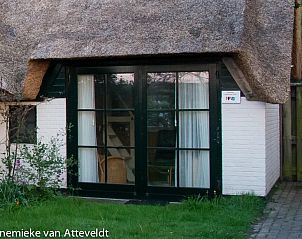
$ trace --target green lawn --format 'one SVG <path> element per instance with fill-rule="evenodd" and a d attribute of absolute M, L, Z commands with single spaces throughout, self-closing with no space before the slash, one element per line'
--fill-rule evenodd
<path fill-rule="evenodd" d="M 34 206 L 26 207 L 10 211 L 6 210 L 0 211 L 0 231 L 24 230 L 34 230 L 42 232 L 40 238 L 51 238 L 43 236 L 43 231 L 56 230 L 61 231 L 62 239 L 66 229 L 73 230 L 80 230 L 89 231 L 104 228 L 109 231 L 109 238 L 138 238 L 142 239 L 153 238 L 213 238 L 217 239 L 221 238 L 225 239 L 230 238 L 245 238 L 249 230 L 251 224 L 260 214 L 264 205 L 264 201 L 258 198 L 251 196 L 239 196 L 217 199 L 210 202 L 206 200 L 196 203 L 195 199 L 182 204 L 171 204 L 167 206 L 151 206 L 133 205 L 113 204 L 87 201 L 73 198 L 60 198 L 38 204 Z M 64 237 L 67 238 L 77 238 L 75 237 Z"/>

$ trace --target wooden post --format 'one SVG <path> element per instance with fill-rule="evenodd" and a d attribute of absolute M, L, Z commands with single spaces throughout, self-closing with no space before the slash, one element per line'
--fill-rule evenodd
<path fill-rule="evenodd" d="M 291 97 L 289 97 L 288 101 L 283 105 L 282 114 L 283 112 L 282 118 L 283 116 L 283 148 L 282 175 L 282 179 L 289 181 L 293 180 L 293 175 L 295 175 L 296 167 L 296 166 L 293 161 L 292 150 L 292 122 Z"/>
<path fill-rule="evenodd" d="M 301 70 L 302 66 L 301 64 L 302 60 L 301 35 L 301 0 L 295 0 L 296 6 L 299 6 L 295 10 L 294 34 L 293 51 L 293 57 L 292 80 L 297 81 L 301 81 Z M 296 136 L 297 148 L 297 181 L 302 181 L 302 86 L 296 86 L 296 126 L 297 132 L 296 131 L 297 138 Z"/>

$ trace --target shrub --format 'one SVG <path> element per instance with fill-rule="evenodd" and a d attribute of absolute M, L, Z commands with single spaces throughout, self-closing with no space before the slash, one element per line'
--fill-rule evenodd
<path fill-rule="evenodd" d="M 62 175 L 64 171 L 65 165 L 65 161 L 63 157 L 60 153 L 60 149 L 56 138 L 52 138 L 49 143 L 43 143 L 40 139 L 36 144 L 29 148 L 27 145 L 22 146 L 19 153 L 23 160 L 24 164 L 19 173 L 22 175 L 22 179 L 26 179 L 28 180 L 27 184 L 34 184 L 43 189 L 47 187 L 55 188 L 59 188 L 62 182 Z"/>
<path fill-rule="evenodd" d="M 37 143 L 33 145 L 18 145 L 13 152 L 9 152 L 2 160 L 2 161 L 6 168 L 6 173 L 0 183 L 0 207 L 17 207 L 21 205 L 26 205 L 31 202 L 44 200 L 56 196 L 63 179 L 62 176 L 65 170 L 67 162 L 61 154 L 60 150 L 62 143 L 57 134 L 57 137 L 52 137 L 48 143 L 44 143 L 41 139 L 37 140 Z"/>

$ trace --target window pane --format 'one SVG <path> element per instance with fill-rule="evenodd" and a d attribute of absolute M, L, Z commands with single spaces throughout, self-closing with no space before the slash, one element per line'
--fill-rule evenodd
<path fill-rule="evenodd" d="M 107 145 L 110 146 L 134 146 L 135 142 L 135 135 L 134 137 L 135 131 L 134 116 L 134 112 L 130 111 L 126 112 L 115 112 L 112 116 L 111 112 L 106 112 L 108 113 L 107 118 Z"/>
<path fill-rule="evenodd" d="M 95 112 L 96 120 L 96 137 L 97 145 L 100 146 L 104 146 L 105 142 L 105 134 L 104 127 L 105 123 L 104 114 L 103 112 Z"/>
<path fill-rule="evenodd" d="M 21 106 L 10 106 L 9 109 L 9 139 L 11 143 L 22 143 L 35 144 L 37 140 L 36 121 L 36 106 L 32 105 L 23 105 Z"/>
<path fill-rule="evenodd" d="M 78 109 L 95 109 L 95 84 L 94 75 L 78 75 Z"/>
<path fill-rule="evenodd" d="M 95 108 L 98 109 L 104 109 L 105 107 L 105 79 L 106 75 L 102 74 L 98 75 L 95 75 Z"/>
<path fill-rule="evenodd" d="M 108 74 L 107 83 L 107 108 L 110 109 L 117 109 L 134 108 L 133 100 L 134 94 L 134 74 L 132 73 L 124 73 L 122 74 Z"/>
<path fill-rule="evenodd" d="M 149 127 L 168 128 L 174 128 L 176 123 L 175 118 L 175 112 L 150 112 L 149 110 L 147 117 L 147 126 Z"/>
<path fill-rule="evenodd" d="M 133 108 L 133 87 L 134 79 L 133 74 L 101 74 L 99 75 L 78 75 L 78 141 L 79 147 L 78 151 L 79 173 L 79 182 L 87 182 L 123 184 L 133 184 L 135 180 L 134 172 L 135 162 L 135 150 L 130 148 L 112 148 L 117 146 L 122 147 L 135 145 L 134 138 L 134 110 L 129 110 L 119 111 L 113 110 L 119 108 Z M 107 150 L 107 169 L 105 166 L 106 163 L 104 150 L 94 146 L 103 147 Z M 107 97 L 105 97 L 105 83 L 107 83 Z M 107 182 L 105 182 L 105 173 L 107 173 Z M 107 101 L 107 110 L 104 103 L 104 102 Z M 108 121 L 105 129 L 105 119 Z M 80 146 L 86 146 L 85 148 Z"/>
<path fill-rule="evenodd" d="M 209 155 L 209 151 L 189 150 L 181 150 L 179 153 L 179 181 L 180 179 L 179 186 L 182 187 L 188 187 L 209 188 L 210 186 L 210 172 Z"/>
<path fill-rule="evenodd" d="M 209 72 L 179 72 L 179 109 L 209 109 Z"/>
<path fill-rule="evenodd" d="M 84 182 L 97 183 L 98 181 L 98 170 L 97 168 L 98 152 L 96 148 L 79 148 L 78 151 L 78 174 L 79 182 Z"/>
<path fill-rule="evenodd" d="M 157 186 L 175 186 L 175 172 L 176 154 L 175 150 L 165 149 L 149 149 L 148 152 L 148 185 Z"/>
<path fill-rule="evenodd" d="M 96 112 L 92 111 L 79 111 L 78 114 L 78 145 L 87 146 L 96 146 L 98 142 L 102 142 L 102 138 L 100 134 L 96 135 L 97 130 L 97 126 L 98 126 L 98 130 L 102 126 L 96 123 Z M 98 123 L 102 124 L 102 118 L 100 115 L 99 119 Z"/>
<path fill-rule="evenodd" d="M 148 86 L 147 91 L 147 105 L 148 109 L 175 109 L 175 91 L 176 73 L 148 73 L 147 76 L 147 82 Z"/>
<path fill-rule="evenodd" d="M 209 112 L 205 111 L 185 111 L 183 112 L 179 112 L 179 148 L 209 148 Z"/>
<path fill-rule="evenodd" d="M 176 145 L 176 129 L 168 129 L 156 128 L 152 127 L 154 128 L 148 128 L 148 147 L 173 147 L 173 149 Z"/>
<path fill-rule="evenodd" d="M 133 184 L 135 181 L 135 154 L 134 149 L 126 149 L 112 148 L 108 148 L 107 165 L 107 184 Z M 99 155 L 99 162 L 98 166 L 99 180 L 100 183 L 105 183 L 105 174 L 106 168 L 105 155 Z M 127 152 L 127 156 L 125 156 L 125 151 Z"/>

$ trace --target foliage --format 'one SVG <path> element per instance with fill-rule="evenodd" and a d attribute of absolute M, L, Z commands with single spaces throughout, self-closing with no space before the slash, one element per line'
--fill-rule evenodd
<path fill-rule="evenodd" d="M 57 138 L 52 138 L 47 144 L 38 139 L 36 144 L 31 146 L 25 145 L 19 145 L 18 152 L 12 152 L 3 159 L 3 163 L 7 168 L 11 168 L 0 183 L 0 207 L 9 207 L 22 205 L 26 205 L 30 202 L 44 200 L 53 197 L 57 194 L 57 190 L 62 182 L 62 175 L 65 169 L 65 162 L 66 162 L 60 153 L 60 140 Z"/>
<path fill-rule="evenodd" d="M 190 196 L 185 200 L 183 202 L 183 207 L 190 210 L 200 210 L 212 208 L 218 205 L 223 205 L 227 207 L 250 207 L 252 208 L 263 205 L 263 201 L 259 198 L 252 194 L 243 194 L 239 196 L 232 196 L 228 197 L 216 196 L 214 198 L 210 199 L 210 198 L 206 196 L 202 197 L 200 195 L 194 196 Z"/>
<path fill-rule="evenodd" d="M 26 194 L 23 186 L 15 183 L 11 180 L 9 179 L 5 179 L 1 181 L 0 186 L 0 208 L 5 208 L 3 207 L 10 209 L 17 207 L 21 204 L 23 205 L 27 205 L 27 199 L 25 194 Z"/>
<path fill-rule="evenodd" d="M 28 180 L 27 184 L 35 184 L 41 188 L 51 187 L 54 188 L 58 188 L 62 182 L 62 175 L 64 171 L 65 167 L 65 161 L 63 157 L 60 153 L 60 145 L 57 143 L 59 142 L 57 138 L 51 138 L 50 143 L 45 143 L 40 140 L 34 145 L 30 147 L 26 145 L 22 146 L 19 152 L 20 156 L 27 165 L 19 168 L 20 174 L 22 175 L 22 179 L 26 179 Z"/>
<path fill-rule="evenodd" d="M 44 200 L 52 197 L 56 195 L 58 189 L 62 182 L 62 176 L 66 167 L 66 161 L 60 153 L 60 149 L 63 145 L 62 138 L 66 135 L 62 134 L 58 134 L 47 142 L 43 139 L 37 139 L 36 134 L 36 128 L 30 131 L 26 127 L 26 123 L 28 112 L 32 110 L 34 106 L 27 106 L 25 107 L 17 102 L 11 107 L 7 104 L 0 113 L 3 119 L 1 123 L 5 125 L 7 134 L 1 143 L 5 145 L 6 150 L 1 159 L 0 186 L 0 207 L 17 208 L 21 205 L 28 205 L 29 202 Z M 24 139 L 31 139 L 32 144 L 24 144 L 28 141 Z"/>
<path fill-rule="evenodd" d="M 215 195 L 213 199 L 212 197 L 211 199 L 207 196 L 202 196 L 199 195 L 195 196 L 190 196 L 185 200 L 183 202 L 183 207 L 189 210 L 207 210 L 213 208 L 218 205 L 223 203 L 225 199 L 223 197 Z"/>

